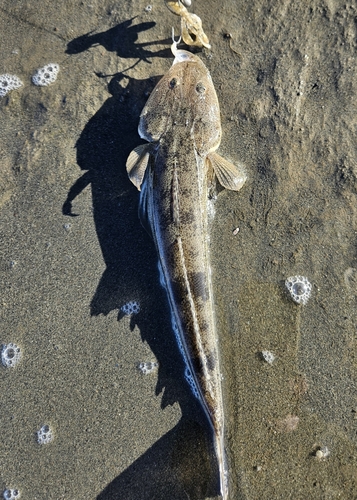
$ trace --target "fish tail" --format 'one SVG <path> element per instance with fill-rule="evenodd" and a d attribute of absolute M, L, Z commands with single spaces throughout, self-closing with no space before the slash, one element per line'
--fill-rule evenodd
<path fill-rule="evenodd" d="M 223 432 L 220 434 L 215 436 L 215 442 L 216 454 L 217 458 L 219 471 L 220 485 L 222 500 L 228 500 L 228 466 L 224 447 L 224 443 Z"/>

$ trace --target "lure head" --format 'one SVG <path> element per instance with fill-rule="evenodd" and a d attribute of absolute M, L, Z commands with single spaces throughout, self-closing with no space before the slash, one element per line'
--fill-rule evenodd
<path fill-rule="evenodd" d="M 181 32 L 183 40 L 187 45 L 192 46 L 203 47 L 210 49 L 211 47 L 207 36 L 204 32 L 202 26 L 202 21 L 199 16 L 196 15 L 189 12 L 185 6 L 189 6 L 191 2 L 187 0 L 182 1 L 178 0 L 165 0 L 167 6 L 171 12 L 181 17 Z"/>
<path fill-rule="evenodd" d="M 185 50 L 178 49 L 177 47 L 181 40 L 181 35 L 177 41 L 175 41 L 174 32 L 174 28 L 172 28 L 172 38 L 173 42 L 171 46 L 171 50 L 174 57 L 173 65 L 183 62 L 195 62 L 197 61 L 197 57 L 193 54 Z"/>

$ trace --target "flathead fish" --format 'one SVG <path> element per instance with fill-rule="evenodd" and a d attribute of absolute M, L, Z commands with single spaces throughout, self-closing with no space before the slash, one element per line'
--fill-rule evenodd
<path fill-rule="evenodd" d="M 220 364 L 214 314 L 209 249 L 208 214 L 209 193 L 215 176 L 223 187 L 238 191 L 247 179 L 243 170 L 215 153 L 221 141 L 221 129 L 219 104 L 209 71 L 199 57 L 184 50 L 179 50 L 174 40 L 172 47 L 174 58 L 172 67 L 156 86 L 142 111 L 138 128 L 140 136 L 150 143 L 136 147 L 127 158 L 127 171 L 130 179 L 141 192 L 139 214 L 142 222 L 152 235 L 157 249 L 162 284 L 166 289 L 171 310 L 173 328 L 186 365 L 185 375 L 195 396 L 199 399 L 213 428 L 216 455 L 219 467 L 221 493 L 224 500 L 228 499 L 228 472 L 224 449 L 224 421 Z"/>

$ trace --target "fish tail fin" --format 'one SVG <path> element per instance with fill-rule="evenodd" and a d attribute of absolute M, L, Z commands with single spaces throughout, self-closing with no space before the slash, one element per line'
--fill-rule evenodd
<path fill-rule="evenodd" d="M 224 441 L 223 432 L 215 436 L 215 445 L 219 471 L 220 485 L 222 500 L 228 500 L 228 467 L 224 445 Z"/>

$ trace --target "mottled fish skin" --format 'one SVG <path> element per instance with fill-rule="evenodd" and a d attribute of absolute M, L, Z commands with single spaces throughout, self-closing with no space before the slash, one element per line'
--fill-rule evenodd
<path fill-rule="evenodd" d="M 214 430 L 216 450 L 220 473 L 222 498 L 228 500 L 228 482 L 224 448 L 224 421 L 219 358 L 213 304 L 207 221 L 208 195 L 214 171 L 225 186 L 237 190 L 243 185 L 245 178 L 244 172 L 212 152 L 218 148 L 221 138 L 220 112 L 217 96 L 208 70 L 198 57 L 186 51 L 177 50 L 174 43 L 173 51 L 176 56 L 172 67 L 155 88 L 141 114 L 139 129 L 140 136 L 152 144 L 137 147 L 130 155 L 127 162 L 129 177 L 141 192 L 141 218 L 144 225 L 148 226 L 156 245 L 163 280 L 168 296 L 178 341 L 193 381 L 194 391 L 199 398 Z"/>

